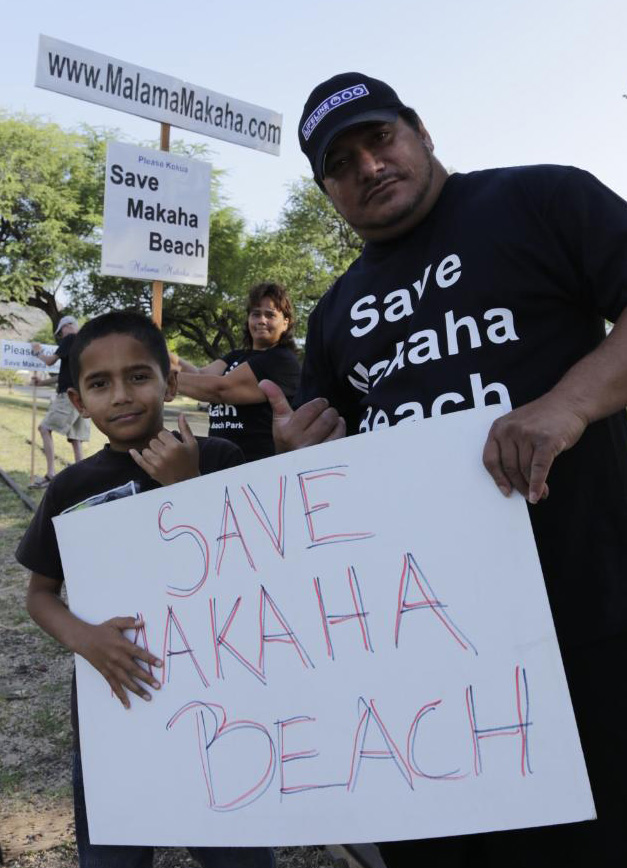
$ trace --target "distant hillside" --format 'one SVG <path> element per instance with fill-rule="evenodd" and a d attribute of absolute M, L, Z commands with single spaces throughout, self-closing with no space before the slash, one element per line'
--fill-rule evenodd
<path fill-rule="evenodd" d="M 0 302 L 0 333 L 3 338 L 11 340 L 30 341 L 39 330 L 48 324 L 50 320 L 44 312 L 33 307 L 23 306 L 13 302 Z M 12 325 L 1 325 L 6 320 L 10 321 Z"/>

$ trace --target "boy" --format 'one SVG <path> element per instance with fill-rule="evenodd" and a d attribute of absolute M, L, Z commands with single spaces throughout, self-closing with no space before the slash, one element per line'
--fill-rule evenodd
<path fill-rule="evenodd" d="M 70 400 L 84 418 L 89 418 L 110 440 L 103 450 L 54 476 L 31 524 L 17 550 L 17 560 L 32 571 L 27 596 L 27 608 L 32 618 L 50 635 L 73 652 L 81 655 L 103 675 L 122 704 L 128 709 L 130 692 L 149 702 L 151 695 L 148 688 L 159 689 L 159 683 L 139 662 L 160 668 L 162 661 L 126 639 L 123 632 L 142 625 L 132 617 L 116 617 L 95 626 L 75 617 L 59 598 L 64 576 L 51 518 L 78 507 L 82 508 L 241 464 L 244 459 L 239 449 L 223 439 L 194 438 L 184 416 L 179 417 L 180 438 L 163 428 L 163 405 L 176 395 L 176 373 L 171 371 L 166 343 L 157 327 L 144 316 L 128 312 L 115 312 L 92 319 L 77 333 L 70 359 L 74 387 L 69 390 Z M 72 686 L 72 722 L 75 736 L 74 783 L 76 834 L 80 868 L 143 868 L 152 864 L 152 848 L 89 844 L 78 738 L 78 720 L 75 680 Z M 273 868 L 273 852 L 266 848 L 189 848 L 201 865 L 216 868 Z"/>

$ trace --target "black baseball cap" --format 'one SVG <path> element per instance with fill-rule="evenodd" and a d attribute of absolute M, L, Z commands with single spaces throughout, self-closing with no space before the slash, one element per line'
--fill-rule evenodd
<path fill-rule="evenodd" d="M 334 76 L 317 86 L 311 93 L 305 105 L 299 124 L 299 141 L 301 149 L 309 160 L 316 180 L 321 181 L 324 175 L 324 158 L 331 143 L 340 133 L 353 126 L 368 123 L 396 121 L 400 110 L 406 108 L 394 90 L 384 82 L 357 72 L 349 72 Z"/>

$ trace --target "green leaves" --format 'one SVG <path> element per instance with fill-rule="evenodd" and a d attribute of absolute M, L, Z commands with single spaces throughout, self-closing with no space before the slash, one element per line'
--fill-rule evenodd
<path fill-rule="evenodd" d="M 0 298 L 29 304 L 46 310 L 54 321 L 58 313 L 54 293 L 67 275 L 81 270 L 93 258 L 102 207 L 102 177 L 104 165 L 105 135 L 92 130 L 75 133 L 65 132 L 55 125 L 25 116 L 0 115 Z"/>

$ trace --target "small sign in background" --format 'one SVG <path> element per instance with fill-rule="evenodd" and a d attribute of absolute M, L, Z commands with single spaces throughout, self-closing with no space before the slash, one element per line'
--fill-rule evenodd
<path fill-rule="evenodd" d="M 107 154 L 101 274 L 112 276 L 205 286 L 207 282 L 208 266 L 211 168 L 209 164 L 165 152 L 114 142 L 108 144 Z"/>

